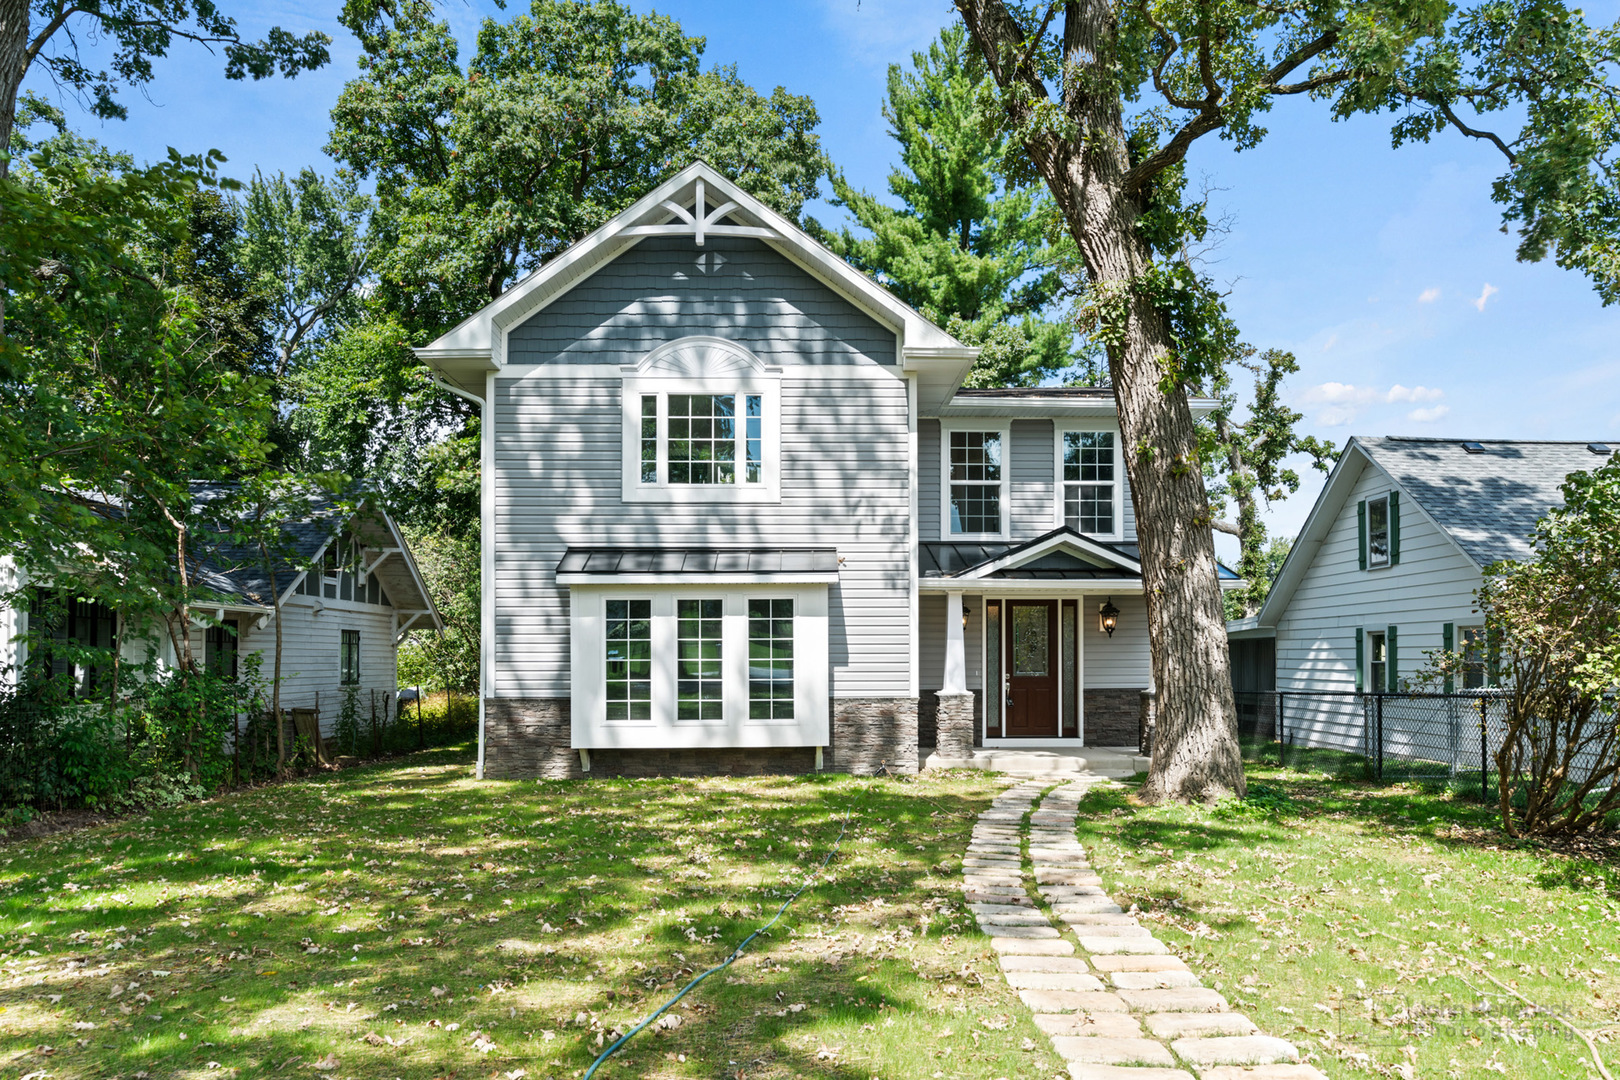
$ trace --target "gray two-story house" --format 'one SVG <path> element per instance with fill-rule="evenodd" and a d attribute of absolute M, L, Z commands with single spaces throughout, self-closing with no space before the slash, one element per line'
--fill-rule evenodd
<path fill-rule="evenodd" d="M 1141 579 L 1113 397 L 1109 390 L 960 390 L 976 354 L 709 167 L 699 162 L 674 177 L 419 353 L 443 384 L 482 406 L 483 672 L 479 775 L 499 777 L 688 772 L 917 769 L 920 747 L 1133 745 L 1150 666 Z"/>

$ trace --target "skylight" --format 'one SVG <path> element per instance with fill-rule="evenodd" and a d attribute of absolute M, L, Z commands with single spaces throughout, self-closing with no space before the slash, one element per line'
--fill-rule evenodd
<path fill-rule="evenodd" d="M 1486 452 L 1483 444 L 1476 441 L 1467 441 L 1460 444 L 1466 453 L 1477 454 Z"/>
<path fill-rule="evenodd" d="M 1587 444 L 1588 450 L 1595 454 L 1607 456 L 1612 452 L 1611 448 L 1608 444 L 1597 442 L 1592 442 Z"/>

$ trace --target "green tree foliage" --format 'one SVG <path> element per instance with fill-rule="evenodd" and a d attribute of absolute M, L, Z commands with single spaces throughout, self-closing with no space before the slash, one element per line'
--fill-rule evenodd
<path fill-rule="evenodd" d="M 1620 806 L 1620 728 L 1615 721 L 1615 687 L 1620 684 L 1620 642 L 1613 629 L 1620 624 L 1620 457 L 1591 472 L 1570 474 L 1563 486 L 1563 505 L 1550 511 L 1538 524 L 1533 539 L 1536 555 L 1529 561 L 1499 563 L 1487 568 L 1478 599 L 1493 648 L 1499 651 L 1508 730 L 1496 754 L 1502 819 L 1510 834 L 1577 834 L 1601 827 Z M 1466 657 L 1446 658 L 1458 666 Z"/>
<path fill-rule="evenodd" d="M 0 285 L 10 297 L 8 328 L 0 347 L 0 533 L 23 566 L 48 569 L 59 584 L 132 616 L 147 615 L 168 626 L 183 668 L 192 668 L 187 627 L 192 602 L 212 594 L 194 577 L 197 536 L 216 527 L 193 506 L 190 481 L 228 476 L 262 467 L 271 412 L 268 385 L 251 371 L 250 354 L 256 346 L 250 290 L 231 267 L 232 217 L 215 192 L 217 157 L 180 158 L 141 169 L 89 142 L 63 132 L 42 143 L 11 179 L 0 183 Z"/>
<path fill-rule="evenodd" d="M 176 38 L 223 51 L 228 79 L 262 79 L 278 72 L 287 77 L 325 65 L 329 58 L 329 37 L 316 31 L 299 36 L 274 26 L 262 41 L 243 41 L 234 20 L 211 0 L 0 0 L 0 150 L 8 147 L 22 80 L 34 64 L 43 66 L 56 86 L 78 96 L 93 114 L 103 119 L 124 118 L 127 112 L 117 96 L 125 86 L 142 87 L 152 79 L 154 61 L 165 57 Z M 111 50 L 102 69 L 86 63 L 80 45 L 91 40 Z M 7 159 L 0 153 L 0 179 L 7 174 Z"/>
<path fill-rule="evenodd" d="M 1088 364 L 1079 374 L 1071 371 L 1080 361 L 1072 325 L 1045 316 L 1064 294 L 1064 270 L 1072 267 L 1074 252 L 1049 197 L 1037 183 L 1010 180 L 1003 165 L 1015 145 L 999 124 L 999 105 L 989 90 L 984 64 L 959 26 L 945 29 L 927 51 L 913 53 L 911 70 L 891 65 L 883 113 L 900 148 L 900 165 L 890 173 L 888 187 L 899 208 L 855 188 L 837 172 L 831 173 L 835 204 L 847 209 L 861 229 L 832 231 L 812 221 L 810 230 L 828 246 L 959 339 L 985 349 L 968 380 L 970 386 L 1032 386 L 1066 371 L 1087 380 L 1096 377 Z"/>
<path fill-rule="evenodd" d="M 1216 377 L 1238 341 L 1217 288 L 1185 257 L 1203 216 L 1182 197 L 1184 159 L 1196 141 L 1215 132 L 1241 150 L 1265 137 L 1264 116 L 1280 98 L 1320 99 L 1334 118 L 1391 110 L 1395 144 L 1452 130 L 1494 146 L 1507 163 L 1492 190 L 1508 227 L 1519 227 L 1523 259 L 1549 255 L 1590 275 L 1606 302 L 1619 298 L 1620 178 L 1613 153 L 1620 122 L 1613 76 L 1620 53 L 1620 32 L 1593 26 L 1561 0 L 1481 1 L 1470 6 L 1378 0 L 1352 4 L 1080 0 L 955 0 L 957 8 L 995 79 L 1006 124 L 1023 149 L 1030 175 L 1045 181 L 1077 246 L 1085 271 L 1091 329 L 1108 353 L 1136 505 L 1146 587 L 1160 599 L 1149 611 L 1160 716 L 1146 798 L 1204 799 L 1243 789 L 1214 570 L 1213 540 L 1194 526 L 1209 509 L 1186 389 Z M 1507 122 L 1505 136 L 1486 129 L 1493 115 Z"/>
<path fill-rule="evenodd" d="M 480 665 L 480 547 L 477 538 L 438 529 L 423 529 L 410 532 L 411 549 L 426 580 L 444 624 L 443 635 L 415 631 L 399 652 L 400 681 L 415 686 L 471 693 L 478 692 Z"/>
<path fill-rule="evenodd" d="M 256 174 L 241 203 L 241 265 L 271 306 L 268 320 L 274 351 L 271 371 L 279 381 L 300 368 L 340 327 L 355 320 L 361 311 L 361 287 L 369 266 L 368 227 L 372 201 L 358 190 L 352 176 L 328 181 L 307 167 L 290 179 L 279 173 L 272 177 Z"/>
<path fill-rule="evenodd" d="M 540 0 L 510 22 L 483 21 L 472 58 L 463 65 L 455 38 L 425 0 L 350 0 L 342 19 L 361 41 L 361 76 L 347 84 L 334 111 L 329 151 L 359 177 L 374 179 L 378 198 L 376 265 L 384 305 L 416 336 L 437 334 L 498 295 L 518 276 L 539 267 L 695 157 L 702 157 L 774 208 L 795 217 L 825 169 L 813 103 L 779 88 L 767 98 L 740 81 L 733 67 L 700 68 L 704 44 L 663 15 L 640 15 L 611 0 L 586 3 Z"/>
<path fill-rule="evenodd" d="M 1239 572 L 1248 583 L 1246 589 L 1224 593 L 1229 618 L 1253 615 L 1264 601 L 1275 574 L 1269 563 L 1276 544 L 1268 545 L 1267 529 L 1260 515 L 1261 499 L 1268 505 L 1285 500 L 1300 489 L 1301 477 L 1286 461 L 1303 455 L 1319 471 L 1328 472 L 1337 453 L 1332 443 L 1296 432 L 1303 415 L 1282 403 L 1280 392 L 1283 379 L 1299 370 L 1293 354 L 1273 349 L 1257 354 L 1253 347 L 1243 346 L 1201 391 L 1217 403 L 1211 414 L 1201 420 L 1202 454 L 1214 528 L 1240 540 Z M 1252 392 L 1245 402 L 1233 377 L 1238 371 L 1253 374 Z"/>

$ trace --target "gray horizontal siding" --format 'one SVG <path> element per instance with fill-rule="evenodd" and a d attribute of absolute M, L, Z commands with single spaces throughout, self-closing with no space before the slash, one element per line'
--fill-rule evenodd
<path fill-rule="evenodd" d="M 1044 534 L 1054 529 L 1055 493 L 1055 448 L 1053 423 L 1049 420 L 1012 421 L 1009 432 L 1010 460 L 1008 464 L 1010 513 L 1009 522 L 1011 539 L 1016 542 Z"/>
<path fill-rule="evenodd" d="M 843 560 L 839 583 L 829 590 L 831 689 L 835 696 L 904 696 L 910 687 L 908 438 L 906 385 L 900 379 L 792 380 L 790 370 L 782 385 L 781 502 L 697 505 L 625 503 L 621 496 L 620 382 L 612 378 L 496 382 L 495 691 L 496 696 L 568 696 L 568 591 L 555 583 L 555 567 L 568 546 L 702 546 L 707 545 L 834 546 Z"/>
<path fill-rule="evenodd" d="M 695 248 L 689 237 L 654 238 L 641 241 L 509 333 L 507 362 L 511 365 L 633 363 L 660 344 L 689 335 L 719 335 L 749 348 L 768 364 L 897 364 L 896 335 L 763 242 L 746 238 L 708 238 L 703 249 Z"/>
<path fill-rule="evenodd" d="M 1443 624 L 1476 625 L 1482 621 L 1474 609 L 1474 593 L 1481 581 L 1480 573 L 1407 497 L 1401 500 L 1400 563 L 1387 569 L 1360 570 L 1357 507 L 1361 500 L 1382 495 L 1394 486 L 1377 466 L 1368 465 L 1353 487 L 1278 622 L 1276 643 L 1277 689 L 1294 693 L 1328 690 L 1355 690 L 1355 630 L 1398 626 L 1397 674 L 1406 680 L 1418 677 L 1426 662 L 1424 654 L 1442 648 Z M 1287 704 L 1289 735 L 1304 744 L 1360 751 L 1363 744 L 1363 718 L 1359 709 L 1348 704 L 1290 696 Z"/>
<path fill-rule="evenodd" d="M 922 541 L 937 541 L 941 539 L 941 425 L 937 419 L 922 419 L 918 426 L 918 490 L 919 536 Z"/>

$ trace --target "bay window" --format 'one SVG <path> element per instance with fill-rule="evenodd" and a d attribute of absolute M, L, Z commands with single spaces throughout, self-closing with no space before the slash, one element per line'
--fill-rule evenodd
<path fill-rule="evenodd" d="M 571 744 L 583 748 L 641 748 L 828 745 L 830 710 L 827 585 L 759 583 L 726 585 L 690 584 L 571 586 Z"/>

